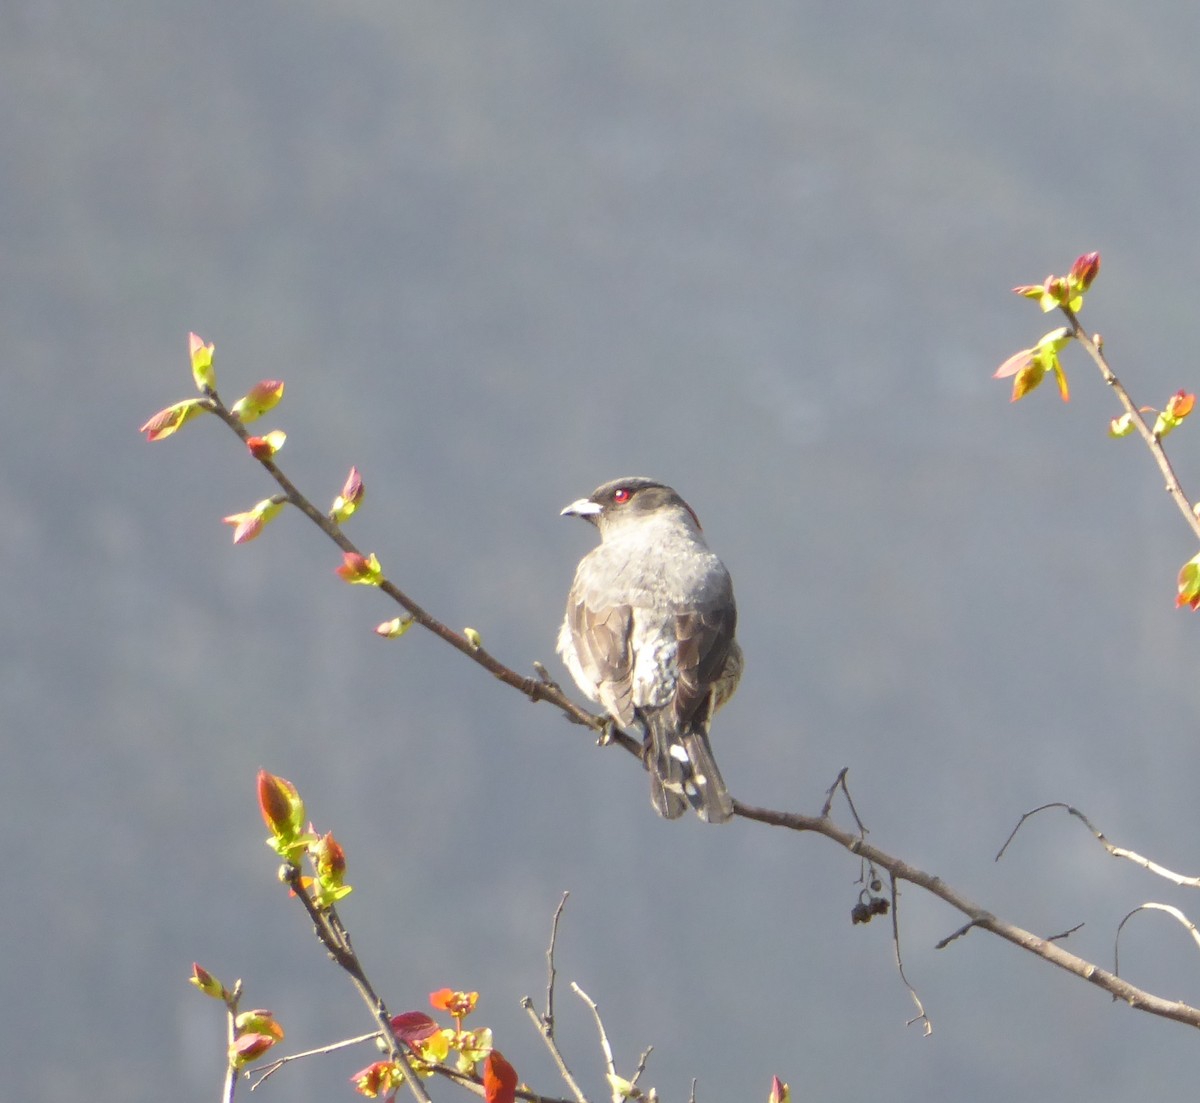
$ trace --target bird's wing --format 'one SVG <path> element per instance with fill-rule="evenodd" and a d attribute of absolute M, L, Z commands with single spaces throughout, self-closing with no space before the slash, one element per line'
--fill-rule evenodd
<path fill-rule="evenodd" d="M 736 607 L 730 599 L 675 614 L 677 681 L 672 706 L 678 731 L 686 731 L 696 723 L 707 731 L 714 705 L 712 692 L 722 673 L 733 642 L 736 628 Z"/>
<path fill-rule="evenodd" d="M 566 614 L 581 674 L 596 688 L 597 699 L 621 725 L 630 725 L 634 719 L 632 671 L 633 661 L 629 644 L 632 623 L 632 611 L 629 605 L 619 604 L 597 609 L 589 606 L 584 596 L 573 593 Z"/>

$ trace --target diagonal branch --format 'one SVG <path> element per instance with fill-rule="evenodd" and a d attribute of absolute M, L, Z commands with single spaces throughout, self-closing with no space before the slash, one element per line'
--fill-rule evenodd
<path fill-rule="evenodd" d="M 1136 987 L 1114 974 L 1064 949 L 1052 940 L 1041 937 L 996 916 L 945 883 L 938 877 L 913 866 L 867 842 L 857 834 L 843 829 L 826 818 L 752 807 L 735 800 L 735 811 L 741 818 L 800 832 L 811 832 L 821 835 L 889 872 L 894 878 L 917 885 L 964 915 L 970 922 L 955 935 L 964 934 L 972 927 L 985 930 L 1104 990 L 1117 999 L 1147 1013 L 1200 1028 L 1200 1009 L 1179 1001 L 1168 1000 Z"/>
<path fill-rule="evenodd" d="M 1175 872 L 1129 849 L 1117 846 L 1109 841 L 1102 831 L 1095 827 L 1082 811 L 1064 802 L 1050 802 L 1024 813 L 997 854 L 994 860 L 999 861 L 1025 822 L 1034 815 L 1051 808 L 1061 808 L 1082 822 L 1111 856 L 1128 860 L 1154 874 L 1183 887 L 1200 888 L 1200 877 L 1186 875 Z"/>
<path fill-rule="evenodd" d="M 378 587 L 404 609 L 414 621 L 506 684 L 516 689 L 533 701 L 546 701 L 559 709 L 569 721 L 595 730 L 603 736 L 611 726 L 607 719 L 593 714 L 575 704 L 553 680 L 523 676 L 507 666 L 465 635 L 456 631 L 431 614 L 391 581 L 384 578 Z M 320 510 L 295 485 L 270 457 L 254 456 L 256 460 L 280 487 L 287 501 L 309 518 L 343 553 L 363 554 L 345 534 L 341 526 Z M 226 407 L 214 389 L 206 393 L 206 406 L 245 443 L 250 435 L 241 420 Z M 641 743 L 619 730 L 612 732 L 612 740 L 621 744 L 626 750 L 641 758 Z"/>
<path fill-rule="evenodd" d="M 301 902 L 313 923 L 317 936 L 337 965 L 347 973 L 369 1008 L 379 1029 L 379 1035 L 387 1047 L 389 1059 L 401 1068 L 410 1091 L 419 1103 L 432 1103 L 407 1056 L 408 1046 L 397 1034 L 383 999 L 376 993 L 333 906 L 318 907 L 304 883 L 298 866 L 288 863 L 282 867 L 281 878 Z"/>
<path fill-rule="evenodd" d="M 969 922 L 939 945 L 943 946 L 976 927 L 989 932 L 1101 988 L 1138 1010 L 1200 1028 L 1200 1009 L 1153 995 L 1061 948 L 1051 939 L 1043 938 L 999 918 L 932 875 L 866 842 L 863 832 L 848 832 L 829 819 L 829 805 L 838 786 L 836 782 L 822 815 L 814 816 L 755 807 L 734 800 L 735 814 L 743 819 L 793 831 L 819 834 L 866 861 L 887 870 L 894 880 L 908 881 L 939 898 L 964 915 Z M 392 582 L 383 579 L 378 586 L 416 622 L 495 677 L 534 701 L 547 701 L 571 721 L 610 738 L 640 760 L 641 742 L 614 727 L 609 721 L 576 705 L 537 667 L 539 679 L 521 676 L 470 639 L 437 619 Z M 1107 365 L 1099 345 L 1082 330 L 1073 311 L 1065 310 L 1074 335 L 1091 355 L 1148 442 L 1166 480 L 1170 492 L 1200 538 L 1200 519 L 1195 517 L 1162 448 Z M 312 504 L 270 458 L 254 456 L 282 490 L 286 499 L 303 513 L 345 553 L 362 554 L 345 535 L 341 527 Z M 249 436 L 242 422 L 221 402 L 214 389 L 207 389 L 203 402 L 245 443 Z M 391 1030 L 381 1003 L 367 985 L 363 992 L 376 1013 L 386 1037 Z"/>
<path fill-rule="evenodd" d="M 1163 477 L 1166 489 L 1195 534 L 1200 540 L 1200 520 L 1183 489 L 1159 437 L 1152 430 L 1109 365 L 1103 351 L 1103 343 L 1099 336 L 1091 336 L 1083 328 L 1076 313 L 1065 304 L 1058 307 L 1067 319 L 1072 334 L 1095 363 L 1107 385 L 1111 388 L 1149 450 Z"/>

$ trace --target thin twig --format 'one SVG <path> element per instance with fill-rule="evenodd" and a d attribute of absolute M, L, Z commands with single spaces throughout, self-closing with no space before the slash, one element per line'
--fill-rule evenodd
<path fill-rule="evenodd" d="M 588 1103 L 587 1097 L 582 1091 L 566 1063 L 554 1037 L 543 1017 L 539 1016 L 534 1007 L 532 999 L 526 995 L 521 1001 L 521 1006 L 525 1009 L 551 1055 L 560 1075 L 570 1090 L 576 1103 Z"/>
<path fill-rule="evenodd" d="M 845 779 L 848 773 L 849 767 L 842 767 L 835 780 L 826 791 L 826 798 L 821 811 L 821 817 L 827 817 L 830 815 L 833 801 L 839 788 L 845 790 Z M 852 803 L 851 807 L 853 811 Z"/>
<path fill-rule="evenodd" d="M 312 1049 L 283 1056 L 263 1065 L 254 1067 L 246 1070 L 247 1077 L 257 1076 L 249 1090 L 254 1091 L 271 1076 L 285 1066 L 293 1061 L 314 1056 L 322 1056 L 353 1045 L 380 1038 L 380 1034 L 377 1030 L 370 1033 L 332 1043 Z"/>
<path fill-rule="evenodd" d="M 648 1059 L 655 1047 L 649 1045 L 642 1053 L 632 1076 L 629 1082 L 631 1087 L 635 1086 L 645 1070 Z"/>
<path fill-rule="evenodd" d="M 1045 810 L 1053 808 L 1061 808 L 1082 822 L 1110 855 L 1117 858 L 1128 860 L 1154 874 L 1183 887 L 1200 888 L 1200 877 L 1186 875 L 1175 872 L 1129 849 L 1117 846 L 1110 842 L 1101 830 L 1095 827 L 1086 815 L 1079 809 L 1064 802 L 1050 802 L 1024 813 L 997 854 L 995 860 L 999 861 L 1014 838 L 1027 819 Z"/>
<path fill-rule="evenodd" d="M 1169 1000 L 1139 988 L 1095 964 L 1065 950 L 1059 945 L 998 917 L 945 883 L 938 877 L 918 868 L 841 828 L 829 819 L 754 807 L 735 800 L 735 812 L 743 818 L 793 831 L 817 833 L 856 855 L 862 856 L 901 880 L 914 884 L 940 899 L 972 921 L 968 926 L 985 930 L 1100 988 L 1134 1008 L 1150 1014 L 1200 1028 L 1200 1009 L 1180 1001 Z"/>
<path fill-rule="evenodd" d="M 552 919 L 551 935 L 546 954 L 547 962 L 547 976 L 546 1009 L 544 1016 L 547 1031 L 552 1037 L 554 1030 L 554 989 L 556 974 L 554 955 L 557 939 L 559 922 L 569 895 L 569 891 L 564 891 Z"/>
<path fill-rule="evenodd" d="M 906 1022 L 906 1026 L 919 1021 L 924 1023 L 923 1036 L 928 1037 L 932 1032 L 932 1024 L 914 987 L 907 978 L 902 960 L 898 921 L 899 893 L 895 874 L 891 878 L 892 920 L 893 943 L 898 972 L 916 1007 L 918 1014 Z"/>
<path fill-rule="evenodd" d="M 1059 307 L 1067 320 L 1072 334 L 1096 364 L 1105 382 L 1113 391 L 1152 455 L 1163 477 L 1166 489 L 1196 536 L 1200 540 L 1200 521 L 1174 470 L 1159 438 L 1154 433 L 1107 362 L 1101 342 L 1083 329 L 1075 312 L 1064 304 Z"/>
<path fill-rule="evenodd" d="M 564 891 L 553 915 L 550 939 L 546 954 L 548 975 L 545 1013 L 540 1016 L 536 1013 L 532 999 L 528 995 L 522 999 L 521 1004 L 529 1015 L 554 1060 L 560 1075 L 571 1091 L 577 1103 L 589 1103 L 566 1063 L 556 1041 L 554 1030 L 554 990 L 556 975 L 554 956 L 558 933 L 559 922 L 569 895 L 569 891 Z"/>
<path fill-rule="evenodd" d="M 571 988 L 589 1007 L 593 1014 L 599 1034 L 601 1046 L 605 1061 L 606 1075 L 612 1094 L 613 1103 L 622 1103 L 623 1096 L 619 1086 L 619 1078 L 616 1072 L 613 1053 L 597 1005 L 585 991 L 575 982 L 571 982 Z"/>
<path fill-rule="evenodd" d="M 1144 910 L 1157 910 L 1167 913 L 1177 920 L 1190 934 L 1196 944 L 1200 947 L 1200 929 L 1179 909 L 1173 906 L 1154 902 L 1146 902 L 1128 913 L 1119 923 L 1114 941 L 1114 973 L 1119 974 L 1119 941 L 1122 929 L 1127 921 L 1135 915 Z"/>
<path fill-rule="evenodd" d="M 235 983 L 231 992 L 226 996 L 225 1003 L 227 1011 L 227 1035 L 228 1041 L 227 1064 L 222 1093 L 222 1103 L 233 1103 L 235 1096 L 238 1071 L 233 1060 L 233 1046 L 236 1039 L 236 1020 L 240 998 L 242 993 L 242 981 L 240 977 Z"/>
<path fill-rule="evenodd" d="M 970 930 L 979 925 L 977 920 L 971 919 L 949 935 L 940 940 L 936 943 L 934 948 L 940 950 L 945 948 L 951 943 L 961 937 L 965 936 Z"/>
<path fill-rule="evenodd" d="M 414 621 L 503 682 L 515 688 L 534 701 L 544 700 L 554 705 L 572 722 L 603 732 L 608 718 L 594 715 L 578 706 L 550 679 L 525 677 L 510 668 L 479 646 L 432 615 L 391 581 L 384 577 L 377 587 L 402 606 Z M 303 494 L 269 456 L 255 456 L 256 460 L 281 488 L 288 502 L 303 513 L 332 541 L 345 553 L 363 554 L 345 534 L 341 526 L 320 510 Z M 244 442 L 251 436 L 243 424 L 226 406 L 213 389 L 207 392 L 206 406 Z M 642 750 L 641 742 L 618 730 L 612 739 L 640 758 Z"/>
<path fill-rule="evenodd" d="M 285 864 L 283 870 L 285 882 L 300 901 L 313 922 L 316 934 L 333 959 L 350 977 L 379 1026 L 379 1033 L 387 1046 L 389 1059 L 401 1067 L 410 1091 L 419 1103 L 432 1103 L 407 1056 L 407 1045 L 396 1033 L 384 1001 L 374 990 L 351 943 L 349 936 L 333 905 L 322 908 L 317 906 L 301 877 L 300 868 L 291 864 Z"/>
<path fill-rule="evenodd" d="M 1054 935 L 1047 936 L 1047 941 L 1053 942 L 1054 941 L 1064 940 L 1074 933 L 1081 929 L 1085 926 L 1085 922 L 1081 922 L 1064 931 Z"/>

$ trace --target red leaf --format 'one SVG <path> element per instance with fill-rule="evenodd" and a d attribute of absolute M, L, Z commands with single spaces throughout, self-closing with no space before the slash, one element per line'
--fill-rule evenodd
<path fill-rule="evenodd" d="M 399 1038 L 411 1046 L 437 1033 L 441 1027 L 432 1018 L 420 1011 L 411 1011 L 393 1016 L 390 1021 L 393 1030 Z"/>
<path fill-rule="evenodd" d="M 493 1050 L 485 1060 L 483 1076 L 486 1103 L 513 1103 L 518 1080 L 515 1070 L 499 1051 Z"/>

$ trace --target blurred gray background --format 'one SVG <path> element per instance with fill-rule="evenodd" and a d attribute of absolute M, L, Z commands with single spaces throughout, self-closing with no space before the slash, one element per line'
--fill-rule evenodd
<path fill-rule="evenodd" d="M 1172 608 L 1176 568 L 1196 550 L 1139 443 L 1105 439 L 1115 404 L 1075 349 L 1069 407 L 1048 389 L 1013 407 L 993 367 L 1053 324 L 1008 292 L 1099 248 L 1105 267 L 1084 314 L 1141 404 L 1195 385 L 1200 7 L 1180 0 L 1141 3 L 537 2 L 528 1 L 104 3 L 10 0 L 0 10 L 0 279 L 3 619 L 1 825 L 7 847 L 0 1048 L 8 1099 L 214 1099 L 224 1057 L 221 1013 L 185 983 L 195 959 L 282 1017 L 290 1051 L 368 1030 L 367 1016 L 279 886 L 253 796 L 260 765 L 292 779 L 350 853 L 349 928 L 393 1010 L 417 1009 L 441 985 L 482 991 L 478 1020 L 536 1089 L 565 1093 L 517 1001 L 542 992 L 549 919 L 562 890 L 572 890 L 559 941 L 561 1041 L 594 1098 L 605 1096 L 592 1022 L 565 984 L 575 979 L 600 1003 L 623 1072 L 653 1043 L 647 1080 L 668 1100 L 763 1099 L 776 1073 L 804 1100 L 1123 1099 L 1193 1092 L 1197 1039 L 979 933 L 934 951 L 961 917 L 910 889 L 900 905 L 906 967 L 935 1025 L 924 1040 L 893 965 L 888 924 L 851 928 L 858 863 L 825 841 L 752 826 L 657 821 L 638 767 L 418 633 L 385 645 L 370 630 L 394 612 L 380 595 L 335 579 L 336 551 L 297 516 L 283 515 L 256 544 L 234 549 L 221 519 L 271 492 L 268 482 L 215 420 L 151 447 L 135 431 L 152 412 L 192 393 L 185 343 L 190 328 L 216 343 L 219 387 L 230 402 L 260 377 L 285 378 L 283 466 L 324 507 L 357 463 L 369 494 L 349 533 L 425 606 L 520 669 L 548 663 L 572 568 L 595 534 L 557 511 L 612 475 L 652 473 L 683 491 L 736 579 L 748 675 L 714 733 L 726 780 L 743 801 L 812 812 L 843 765 L 874 842 L 937 874 L 1001 915 L 1047 936 L 1084 921 L 1067 946 L 1107 967 L 1117 921 L 1142 900 L 1195 901 L 1106 854 L 1066 816 L 1033 821 L 998 866 L 991 859 L 1022 810 L 1054 798 L 1078 803 L 1116 840 L 1194 873 L 1198 620 Z M 1200 961 L 1180 927 L 1158 914 L 1127 927 L 1122 972 L 1165 996 L 1200 1002 Z M 345 1077 L 372 1058 L 369 1049 L 293 1065 L 258 1094 L 302 1103 L 352 1097 Z M 1200 486 L 1194 431 L 1170 441 L 1187 489 Z"/>

